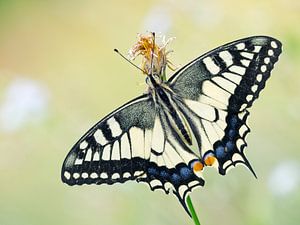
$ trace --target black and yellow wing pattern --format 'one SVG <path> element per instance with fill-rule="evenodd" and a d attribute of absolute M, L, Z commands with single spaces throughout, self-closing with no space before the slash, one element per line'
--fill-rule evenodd
<path fill-rule="evenodd" d="M 95 184 L 110 184 L 132 180 L 149 184 L 151 190 L 162 189 L 167 193 L 172 192 L 176 195 L 187 212 L 186 201 L 187 196 L 194 188 L 205 185 L 203 177 L 195 172 L 194 164 L 200 162 L 204 165 L 208 156 L 213 155 L 216 159 L 215 165 L 221 175 L 225 175 L 228 169 L 239 163 L 245 164 L 254 174 L 254 172 L 244 153 L 247 144 L 245 138 L 250 130 L 247 124 L 248 110 L 263 88 L 281 52 L 281 43 L 276 39 L 265 36 L 256 36 L 235 41 L 217 48 L 197 58 L 176 72 L 164 85 L 166 89 L 166 100 L 177 112 L 166 112 L 160 101 L 148 93 L 136 98 L 111 113 L 94 126 L 74 145 L 64 161 L 61 174 L 62 181 L 70 185 Z M 180 124 L 183 120 L 189 128 L 190 134 L 181 134 L 174 127 L 174 123 Z M 180 135 L 191 137 L 190 143 L 185 141 Z"/>

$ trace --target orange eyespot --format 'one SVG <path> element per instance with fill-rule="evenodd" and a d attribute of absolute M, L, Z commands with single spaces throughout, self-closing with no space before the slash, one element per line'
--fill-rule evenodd
<path fill-rule="evenodd" d="M 204 166 L 203 165 L 201 162 L 198 161 L 194 163 L 193 166 L 193 171 L 196 172 L 202 171 Z"/>
<path fill-rule="evenodd" d="M 216 160 L 216 158 L 212 155 L 210 155 L 206 157 L 204 161 L 207 166 L 212 166 Z"/>

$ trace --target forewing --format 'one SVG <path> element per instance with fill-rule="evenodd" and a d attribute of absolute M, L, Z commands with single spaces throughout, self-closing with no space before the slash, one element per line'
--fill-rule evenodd
<path fill-rule="evenodd" d="M 67 156 L 63 164 L 61 177 L 63 182 L 71 185 L 92 184 L 90 183 L 100 184 L 104 183 L 111 184 L 118 182 L 124 182 L 128 180 L 133 180 L 145 173 L 150 155 L 150 150 L 151 138 L 155 115 L 155 109 L 153 100 L 148 95 L 144 95 L 135 99 L 116 110 L 104 118 L 93 127 L 76 143 Z"/>
<path fill-rule="evenodd" d="M 171 88 L 177 96 L 177 100 L 181 103 L 181 108 L 185 113 L 194 132 L 201 143 L 200 150 L 202 157 L 208 152 L 213 152 L 218 160 L 218 164 L 219 172 L 224 175 L 229 168 L 237 163 L 244 163 L 254 173 L 244 154 L 244 149 L 246 145 L 245 137 L 250 130 L 246 123 L 249 114 L 247 110 L 258 97 L 260 92 L 264 87 L 269 75 L 281 52 L 281 43 L 277 40 L 270 37 L 262 36 L 258 36 L 239 40 L 225 45 L 215 49 L 201 56 L 185 66 L 172 76 L 168 82 Z M 211 108 L 216 109 L 213 114 Z"/>

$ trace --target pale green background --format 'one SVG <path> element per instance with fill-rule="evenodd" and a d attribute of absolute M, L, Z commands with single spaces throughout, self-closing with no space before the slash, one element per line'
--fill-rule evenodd
<path fill-rule="evenodd" d="M 121 185 L 68 187 L 60 182 L 60 171 L 63 160 L 70 148 L 89 127 L 115 108 L 146 90 L 142 74 L 119 57 L 112 50 L 117 47 L 125 54 L 135 41 L 137 33 L 151 30 L 164 32 L 169 37 L 175 36 L 176 40 L 169 46 L 176 51 L 171 56 L 172 63 L 182 65 L 201 54 L 224 43 L 247 36 L 262 34 L 278 38 L 283 44 L 283 52 L 265 89 L 251 111 L 250 124 L 253 131 L 248 137 L 247 155 L 258 176 L 258 181 L 243 167 L 234 168 L 226 177 L 219 176 L 214 169 L 205 170 L 206 186 L 193 192 L 192 197 L 203 225 L 227 224 L 234 225 L 265 225 L 295 225 L 300 223 L 299 165 L 300 127 L 300 28 L 300 1 L 296 0 L 208 1 L 193 0 L 137 1 L 68 1 L 64 0 L 44 1 L 0 0 L 0 107 L 5 98 L 7 89 L 15 80 L 24 79 L 39 82 L 48 94 L 49 100 L 44 113 L 37 121 L 32 119 L 13 131 L 0 130 L 0 225 L 92 225 L 96 224 L 111 225 L 193 224 L 175 197 L 161 192 L 150 192 L 148 186 L 131 182 Z"/>

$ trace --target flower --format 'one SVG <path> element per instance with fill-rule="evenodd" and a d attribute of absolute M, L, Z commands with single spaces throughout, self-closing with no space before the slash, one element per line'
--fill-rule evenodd
<path fill-rule="evenodd" d="M 175 38 L 170 38 L 166 40 L 164 35 L 161 38 L 161 43 L 155 40 L 155 33 L 151 33 L 147 34 L 138 34 L 138 40 L 129 51 L 130 60 L 134 60 L 141 55 L 142 57 L 141 69 L 148 75 L 152 74 L 156 74 L 164 77 L 166 66 L 175 71 L 173 64 L 167 59 L 167 55 L 173 51 L 166 51 L 166 47 L 170 41 L 171 41 Z M 152 55 L 153 52 L 153 57 Z"/>

